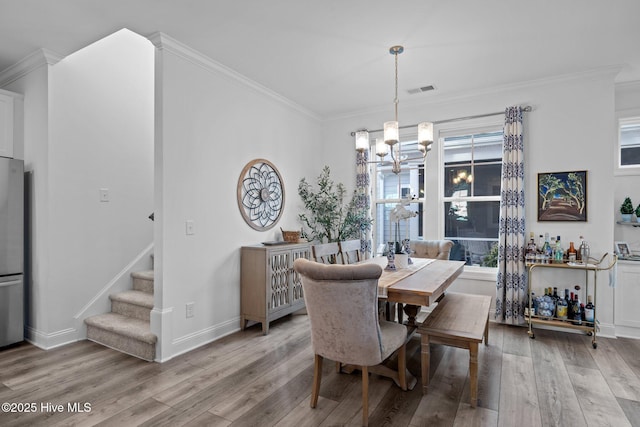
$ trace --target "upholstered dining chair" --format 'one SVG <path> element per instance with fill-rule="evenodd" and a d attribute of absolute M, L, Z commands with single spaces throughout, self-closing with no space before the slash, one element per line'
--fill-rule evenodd
<path fill-rule="evenodd" d="M 426 258 L 448 260 L 450 255 L 451 249 L 455 242 L 448 240 L 410 240 L 410 247 L 412 252 L 411 256 L 418 258 Z"/>
<path fill-rule="evenodd" d="M 339 246 L 337 242 L 331 242 L 329 243 L 312 245 L 312 256 L 315 261 L 320 263 L 327 264 L 335 264 L 339 262 L 339 252 L 340 254 Z"/>
<path fill-rule="evenodd" d="M 362 385 L 363 425 L 368 425 L 368 368 L 382 363 L 398 349 L 398 377 L 401 388 L 406 391 L 406 348 L 407 328 L 402 324 L 378 320 L 377 295 L 378 279 L 382 273 L 382 268 L 375 264 L 337 265 L 326 265 L 300 258 L 293 263 L 294 270 L 300 275 L 311 328 L 311 338 L 314 355 L 314 374 L 310 406 L 316 408 L 321 383 L 322 363 L 324 358 L 350 365 L 357 365 L 362 370 Z"/>
<path fill-rule="evenodd" d="M 353 264 L 361 261 L 361 242 L 358 238 L 353 240 L 342 241 L 338 242 L 339 246 L 339 250 L 343 264 Z"/>

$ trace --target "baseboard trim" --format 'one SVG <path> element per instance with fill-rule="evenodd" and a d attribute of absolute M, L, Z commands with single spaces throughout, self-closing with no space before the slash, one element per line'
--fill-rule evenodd
<path fill-rule="evenodd" d="M 236 332 L 240 330 L 240 317 L 238 316 L 224 322 L 189 334 L 172 340 L 172 352 L 171 356 L 157 360 L 162 363 L 180 355 L 186 353 Z"/>
<path fill-rule="evenodd" d="M 70 328 L 50 333 L 39 331 L 31 327 L 26 327 L 26 333 L 25 340 L 39 348 L 44 350 L 48 350 L 75 342 L 79 340 L 77 337 L 78 333 L 75 328 Z"/>

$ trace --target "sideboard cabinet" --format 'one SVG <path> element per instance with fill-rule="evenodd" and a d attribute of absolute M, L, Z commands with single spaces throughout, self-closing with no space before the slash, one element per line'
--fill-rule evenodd
<path fill-rule="evenodd" d="M 299 277 L 293 270 L 293 262 L 299 258 L 310 259 L 310 243 L 300 243 L 246 246 L 241 248 L 241 329 L 245 329 L 249 320 L 262 323 L 263 334 L 268 334 L 269 322 L 292 313 L 305 307 L 301 282 Z"/>

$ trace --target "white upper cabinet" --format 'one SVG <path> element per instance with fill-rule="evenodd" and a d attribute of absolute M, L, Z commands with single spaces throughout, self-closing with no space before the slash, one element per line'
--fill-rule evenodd
<path fill-rule="evenodd" d="M 16 143 L 16 137 L 22 133 L 16 127 L 16 120 L 22 112 L 17 110 L 22 104 L 22 96 L 14 93 L 3 90 L 0 90 L 0 156 L 5 157 L 14 157 L 14 146 Z"/>

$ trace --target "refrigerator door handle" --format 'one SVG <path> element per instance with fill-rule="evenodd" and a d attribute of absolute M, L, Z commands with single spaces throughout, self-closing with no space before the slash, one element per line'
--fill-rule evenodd
<path fill-rule="evenodd" d="M 22 280 L 11 280 L 13 281 L 1 282 L 0 283 L 0 287 L 6 287 L 16 285 L 22 283 Z"/>

